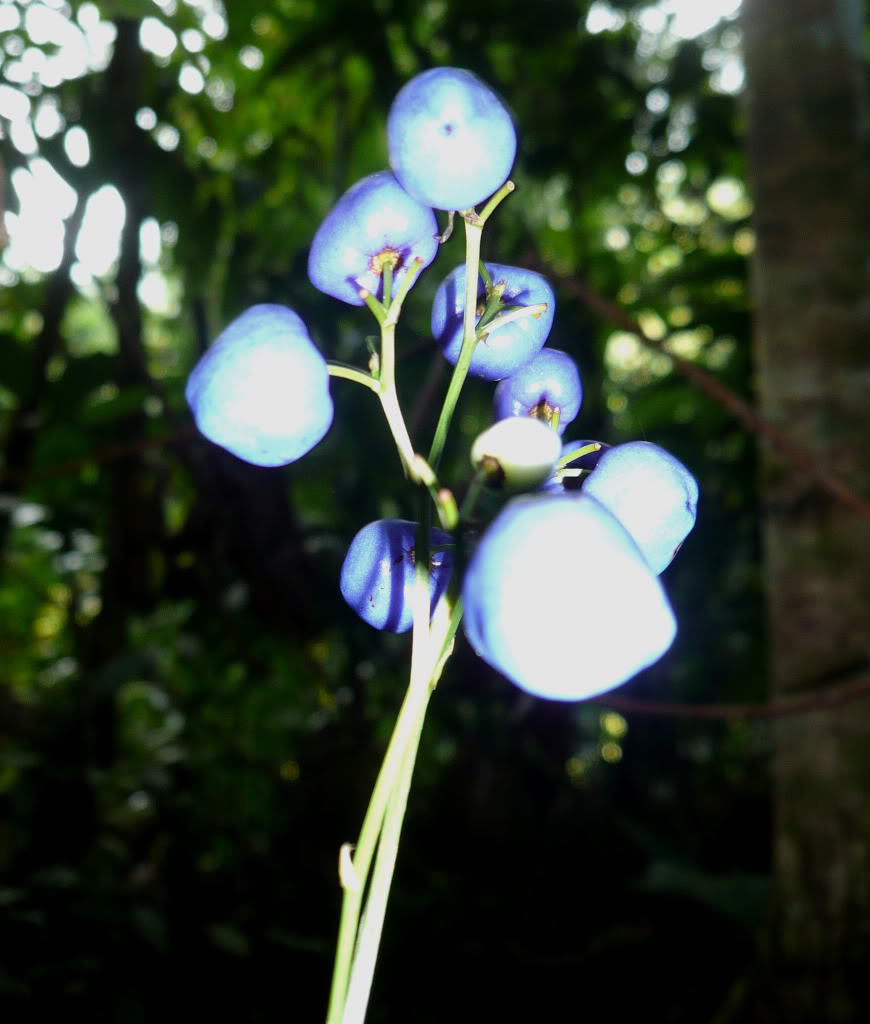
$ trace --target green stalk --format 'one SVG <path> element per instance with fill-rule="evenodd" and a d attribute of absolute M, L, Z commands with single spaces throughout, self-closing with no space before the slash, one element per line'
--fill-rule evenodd
<path fill-rule="evenodd" d="M 387 811 L 379 846 L 371 887 L 362 922 L 357 952 L 347 992 L 344 1013 L 340 1024 L 363 1024 L 368 1004 L 387 903 L 398 851 L 398 846 L 426 708 L 432 689 L 427 679 L 425 693 L 426 702 L 416 723 L 417 727 L 409 740 Z"/>
<path fill-rule="evenodd" d="M 485 205 L 480 214 L 478 219 L 481 226 L 485 223 L 500 203 L 515 189 L 515 185 L 511 180 L 507 180 L 493 195 Z"/>
<path fill-rule="evenodd" d="M 380 392 L 380 384 L 378 379 L 373 375 L 354 366 L 333 360 L 327 362 L 328 372 L 330 376 L 352 380 L 363 385 L 376 393 Z"/>
<path fill-rule="evenodd" d="M 479 217 L 466 213 L 464 218 L 466 234 L 466 257 L 465 264 L 466 282 L 463 341 L 459 357 L 455 366 L 437 425 L 428 460 L 433 469 L 437 472 L 443 452 L 451 420 L 468 371 L 476 343 L 476 317 L 478 274 L 482 228 Z"/>
<path fill-rule="evenodd" d="M 528 317 L 537 317 L 546 312 L 548 307 L 546 303 L 540 303 L 534 305 L 517 308 L 497 315 L 477 329 L 477 333 L 481 341 L 489 333 L 512 322 Z"/>
<path fill-rule="evenodd" d="M 459 510 L 459 518 L 460 522 L 465 522 L 470 518 L 489 477 L 489 470 L 482 467 L 476 471 L 469 484 L 468 489 Z"/>
<path fill-rule="evenodd" d="M 381 385 L 379 396 L 383 411 L 397 447 L 406 477 L 414 479 L 412 466 L 415 453 L 399 403 L 394 381 L 392 377 L 394 358 L 394 344 L 393 337 L 395 328 L 385 326 L 382 330 L 383 343 L 380 381 Z"/>
<path fill-rule="evenodd" d="M 416 755 L 428 701 L 432 691 L 431 680 L 434 667 L 431 650 L 440 650 L 440 645 L 430 635 L 430 551 L 429 524 L 431 509 L 422 491 L 418 499 L 419 513 L 415 552 L 414 615 L 410 680 L 407 700 L 412 699 L 417 712 L 409 730 L 385 812 L 377 854 L 346 993 L 344 1013 L 340 1024 L 363 1024 L 368 1003 L 398 849 L 399 842 Z"/>
<path fill-rule="evenodd" d="M 380 398 L 383 410 L 398 450 L 406 477 L 416 483 L 417 477 L 414 465 L 415 453 L 398 400 L 395 381 L 395 330 L 404 300 L 423 268 L 422 260 L 416 258 L 411 264 L 388 308 L 379 307 L 384 316 L 379 317 L 377 307 L 371 307 L 381 327 L 381 348 L 379 366 Z"/>
<path fill-rule="evenodd" d="M 383 288 L 383 296 L 382 301 L 385 308 L 389 308 L 391 300 L 393 273 L 393 266 L 389 261 L 385 261 L 382 272 Z"/>
<path fill-rule="evenodd" d="M 593 442 L 573 452 L 567 454 L 561 457 L 556 464 L 556 470 L 559 470 L 580 458 L 600 450 L 602 446 L 599 442 Z"/>
<path fill-rule="evenodd" d="M 389 802 L 396 788 L 406 751 L 423 719 L 429 696 L 428 687 L 409 687 L 395 725 L 364 819 L 358 842 L 351 863 L 353 874 L 343 873 L 341 879 L 344 892 L 327 1024 L 340 1024 L 345 1004 L 364 891 Z"/>
<path fill-rule="evenodd" d="M 360 297 L 369 308 L 380 325 L 383 325 L 386 314 L 385 308 L 379 300 L 366 289 L 361 289 L 359 293 Z"/>

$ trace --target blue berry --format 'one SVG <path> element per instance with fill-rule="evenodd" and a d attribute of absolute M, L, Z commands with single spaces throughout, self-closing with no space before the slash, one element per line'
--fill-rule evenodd
<path fill-rule="evenodd" d="M 363 178 L 345 192 L 320 225 L 313 239 L 308 259 L 308 274 L 313 285 L 323 292 L 352 305 L 364 305 L 358 293 L 363 288 L 381 299 L 383 292 L 382 272 L 387 261 L 392 265 L 394 286 L 400 283 L 412 261 L 419 257 L 425 267 L 431 263 L 438 251 L 437 224 L 433 211 L 410 196 L 399 184 L 391 171 L 381 171 Z"/>
<path fill-rule="evenodd" d="M 198 362 L 187 381 L 185 393 L 199 430 L 210 440 L 244 460 L 259 466 L 276 466 L 293 462 L 313 448 L 323 437 L 333 421 L 333 404 L 329 393 L 327 364 L 311 340 L 302 319 L 292 310 L 281 305 L 263 304 L 251 307 L 228 325 Z"/>
<path fill-rule="evenodd" d="M 654 571 L 659 574 L 670 564 L 677 550 L 694 525 L 697 511 L 698 487 L 693 476 L 680 461 L 658 446 L 649 442 L 637 441 L 615 446 L 604 453 L 583 485 L 583 492 L 595 498 L 618 519 L 636 542 Z"/>
<path fill-rule="evenodd" d="M 476 346 L 469 369 L 471 375 L 490 380 L 499 380 L 512 374 L 534 357 L 544 345 L 551 329 L 555 311 L 555 299 L 552 289 L 544 277 L 531 270 L 492 263 L 485 263 L 494 285 L 503 282 L 505 289 L 502 301 L 508 307 L 547 304 L 547 311 L 535 316 L 525 316 L 488 333 Z M 454 269 L 440 285 L 434 298 L 431 321 L 433 334 L 448 361 L 455 365 L 459 357 L 462 343 L 465 300 L 465 267 L 463 263 Z M 478 281 L 478 300 L 485 297 L 483 281 Z"/>
<path fill-rule="evenodd" d="M 613 689 L 659 659 L 671 645 L 677 625 L 663 587 L 624 528 L 602 505 L 586 495 L 532 495 L 510 501 L 486 530 L 469 564 L 463 585 L 464 629 L 473 647 L 482 658 L 530 694 L 557 700 L 580 700 Z"/>
<path fill-rule="evenodd" d="M 494 396 L 494 416 L 496 420 L 517 416 L 532 416 L 552 425 L 555 411 L 559 412 L 557 431 L 561 435 L 578 414 L 582 399 L 582 388 L 576 364 L 567 354 L 559 350 L 544 348 L 533 359 L 497 385 Z"/>
<path fill-rule="evenodd" d="M 390 518 L 369 523 L 356 534 L 345 556 L 340 575 L 340 589 L 347 603 L 367 622 L 376 628 L 396 633 L 406 632 L 413 625 L 413 594 L 415 570 L 416 523 Z M 452 566 L 452 553 L 443 549 L 432 553 L 430 561 L 430 601 L 432 610 L 446 589 Z M 432 529 L 431 545 L 452 544 L 452 538 L 441 530 Z"/>
<path fill-rule="evenodd" d="M 495 192 L 508 179 L 516 151 L 516 136 L 511 116 L 494 92 L 470 71 L 444 66 L 421 73 L 407 83 L 396 96 L 388 116 L 387 128 L 390 164 L 403 187 L 420 201 L 438 209 L 464 210 L 474 207 Z"/>

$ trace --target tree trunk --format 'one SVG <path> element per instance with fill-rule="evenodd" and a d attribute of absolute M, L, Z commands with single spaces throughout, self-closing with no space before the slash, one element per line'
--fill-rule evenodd
<path fill-rule="evenodd" d="M 762 413 L 813 451 L 820 462 L 865 497 L 870 494 L 870 221 L 866 63 L 862 0 L 743 0 L 746 76 L 747 152 L 756 212 L 757 244 L 753 272 L 757 390 Z M 866 701 L 779 722 L 775 731 L 774 776 L 773 904 L 757 984 L 752 985 L 739 1020 L 806 1022 L 849 1022 L 870 1019 L 870 984 L 865 979 L 870 956 L 870 704 Z M 763 460 L 764 547 L 774 697 L 845 682 L 870 672 L 870 520 L 819 490 L 798 471 L 769 456 Z"/>

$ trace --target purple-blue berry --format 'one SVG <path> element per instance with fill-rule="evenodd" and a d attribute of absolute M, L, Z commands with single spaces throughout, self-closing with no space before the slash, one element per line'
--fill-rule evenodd
<path fill-rule="evenodd" d="M 578 414 L 582 399 L 582 389 L 579 374 L 575 363 L 567 354 L 559 350 L 544 348 L 533 359 L 497 385 L 494 396 L 494 418 L 498 420 L 515 416 L 532 416 L 552 425 L 555 416 L 558 411 L 557 431 L 561 435 Z"/>
<path fill-rule="evenodd" d="M 616 518 L 590 496 L 562 494 L 527 496 L 510 501 L 485 531 L 471 559 L 463 583 L 464 625 L 469 641 L 482 658 L 530 694 L 557 700 L 580 700 L 613 689 L 659 659 L 672 644 L 677 626 L 666 594 L 634 542 Z"/>
<path fill-rule="evenodd" d="M 309 337 L 305 324 L 295 312 L 281 305 L 263 304 L 251 307 L 228 325 L 197 363 L 188 380 L 185 394 L 199 430 L 209 439 L 245 461 L 262 466 L 276 466 L 293 462 L 313 448 L 330 428 L 334 408 L 328 388 L 328 371 L 326 362 Z"/>
<path fill-rule="evenodd" d="M 546 304 L 546 312 L 524 316 L 486 334 L 476 345 L 469 369 L 469 374 L 489 380 L 499 380 L 513 374 L 534 357 L 544 345 L 551 329 L 555 311 L 555 295 L 544 277 L 532 270 L 486 262 L 494 286 L 503 282 L 505 289 L 502 299 L 504 313 L 512 306 L 527 306 Z M 465 301 L 465 264 L 454 268 L 439 287 L 434 298 L 431 321 L 433 334 L 448 361 L 454 365 L 458 360 L 462 344 Z M 484 300 L 485 290 L 483 280 L 478 280 L 478 301 Z"/>
<path fill-rule="evenodd" d="M 396 633 L 408 632 L 413 623 L 413 595 L 415 575 L 416 523 L 397 519 L 370 522 L 356 534 L 345 556 L 340 575 L 340 590 L 347 603 L 358 615 L 375 628 Z M 432 551 L 430 559 L 430 600 L 432 611 L 446 589 L 452 566 L 452 553 L 448 550 Z M 452 544 L 452 538 L 441 530 L 432 529 L 430 542 L 432 546 Z"/>
<path fill-rule="evenodd" d="M 601 456 L 594 470 L 583 483 L 583 492 L 599 501 L 618 519 L 636 542 L 654 571 L 659 574 L 669 565 L 681 544 L 695 524 L 698 498 L 698 486 L 693 476 L 681 462 L 662 448 L 650 442 L 636 441 L 612 447 Z"/>
<path fill-rule="evenodd" d="M 475 206 L 495 192 L 508 179 L 516 152 L 516 136 L 511 116 L 494 92 L 474 74 L 464 69 L 443 67 L 426 71 L 411 79 L 398 93 L 389 112 L 387 127 L 390 164 L 401 185 L 420 201 L 438 209 L 465 210 Z"/>
<path fill-rule="evenodd" d="M 309 252 L 308 273 L 312 284 L 323 292 L 352 305 L 364 305 L 359 293 L 362 288 L 379 298 L 383 298 L 383 268 L 390 263 L 394 288 L 401 282 L 415 258 L 420 258 L 424 267 L 431 263 L 438 251 L 437 223 L 432 209 L 420 203 L 403 189 L 390 171 L 381 171 L 363 178 L 345 192 L 328 214 L 316 232 Z"/>

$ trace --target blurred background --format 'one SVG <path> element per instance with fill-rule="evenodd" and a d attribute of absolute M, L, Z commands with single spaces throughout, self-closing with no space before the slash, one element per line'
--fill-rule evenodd
<path fill-rule="evenodd" d="M 476 658 L 462 639 L 431 704 L 409 807 L 369 1017 L 371 1021 L 630 1019 L 679 1022 L 867 1020 L 860 974 L 870 943 L 870 768 L 862 704 L 802 716 L 797 727 L 724 710 L 699 718 L 682 705 L 755 703 L 853 680 L 867 665 L 867 516 L 813 483 L 813 469 L 759 454 L 758 436 L 676 368 L 669 353 L 704 371 L 776 420 L 867 494 L 866 458 L 829 459 L 867 445 L 867 414 L 837 431 L 836 395 L 867 406 L 867 187 L 837 175 L 867 149 L 864 0 L 752 0 L 715 0 L 494 2 L 282 0 L 0 0 L 0 1013 L 10 1024 L 79 1008 L 99 1021 L 324 1019 L 339 911 L 338 846 L 355 838 L 407 679 L 409 640 L 372 631 L 340 599 L 337 573 L 350 538 L 370 519 L 414 514 L 385 423 L 370 393 L 334 380 L 335 425 L 314 452 L 284 470 L 248 466 L 197 436 L 182 394 L 187 373 L 222 326 L 253 302 L 284 302 L 301 314 L 325 356 L 365 365 L 372 317 L 320 294 L 306 280 L 307 247 L 323 215 L 353 181 L 387 165 L 385 122 L 391 99 L 409 76 L 439 63 L 473 69 L 503 95 L 518 123 L 517 187 L 484 232 L 484 258 L 539 269 L 555 284 L 558 309 L 550 342 L 580 364 L 585 404 L 565 439 L 654 440 L 679 457 L 700 480 L 699 522 L 664 579 L 681 627 L 672 651 L 604 703 L 555 704 L 528 698 Z M 837 313 L 808 324 L 816 339 L 834 322 L 851 338 L 806 356 L 799 394 L 830 388 L 808 417 L 778 391 L 799 356 L 774 342 L 777 328 L 799 345 L 808 316 L 776 300 L 778 257 L 805 213 L 826 256 Z M 458 231 L 412 291 L 398 335 L 399 393 L 419 448 L 427 448 L 448 376 L 429 332 L 429 306 L 440 279 L 464 257 Z M 442 477 L 461 488 L 470 439 L 489 422 L 492 385 L 470 381 L 457 414 Z M 847 632 L 833 639 L 825 621 L 788 612 L 792 568 Z M 813 188 L 783 165 L 778 141 L 818 168 Z M 810 561 L 818 525 L 837 521 L 843 541 Z M 762 336 L 754 351 L 749 269 L 755 253 Z M 795 72 L 831 93 L 802 107 Z M 782 51 L 791 25 L 819 62 Z M 815 659 L 775 623 L 777 615 L 817 646 Z M 801 559 L 776 537 L 797 529 Z M 578 625 L 575 671 L 583 673 L 583 624 Z M 778 643 L 801 655 L 782 670 Z M 808 752 L 798 768 L 781 751 Z"/>

